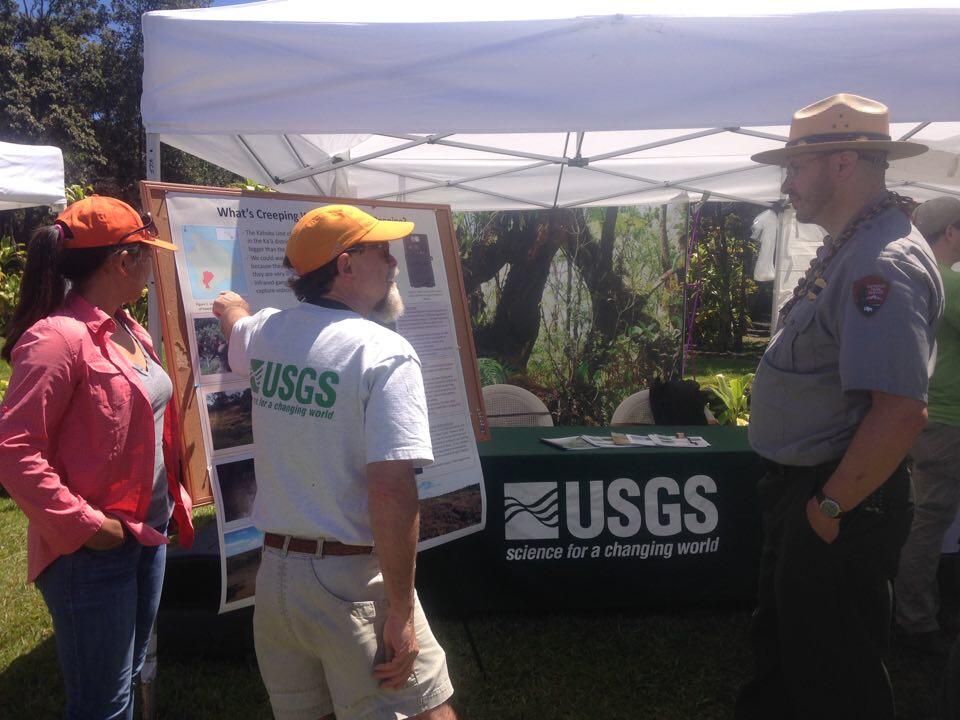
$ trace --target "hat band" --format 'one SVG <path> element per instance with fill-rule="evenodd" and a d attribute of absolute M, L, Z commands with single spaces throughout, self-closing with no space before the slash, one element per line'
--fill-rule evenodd
<path fill-rule="evenodd" d="M 857 132 L 855 133 L 829 133 L 810 135 L 787 142 L 786 147 L 792 147 L 801 145 L 851 141 L 874 141 L 891 142 L 891 136 L 881 133 Z"/>

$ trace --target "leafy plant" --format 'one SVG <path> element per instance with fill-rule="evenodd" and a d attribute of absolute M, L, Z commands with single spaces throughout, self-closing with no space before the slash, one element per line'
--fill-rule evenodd
<path fill-rule="evenodd" d="M 705 211 L 700 220 L 698 244 L 690 259 L 689 287 L 698 289 L 695 335 L 698 348 L 724 352 L 743 350 L 743 340 L 748 324 L 748 299 L 759 291 L 750 274 L 757 248 L 750 235 L 750 225 L 755 209 L 736 204 L 732 206 L 717 204 Z"/>
<path fill-rule="evenodd" d="M 508 375 L 507 370 L 495 359 L 487 357 L 482 357 L 477 359 L 479 373 L 482 386 L 497 384 L 506 384 Z"/>
<path fill-rule="evenodd" d="M 749 423 L 749 412 L 750 392 L 755 373 L 749 373 L 738 376 L 729 376 L 719 373 L 701 381 L 701 387 L 712 392 L 714 399 L 710 404 L 713 411 L 720 425 L 737 425 L 744 426 Z"/>
<path fill-rule="evenodd" d="M 226 187 L 239 189 L 254 192 L 277 192 L 274 188 L 259 183 L 251 179 L 248 178 L 241 181 L 232 182 L 226 185 Z"/>
<path fill-rule="evenodd" d="M 148 290 L 144 287 L 139 298 L 136 302 L 129 305 L 128 309 L 136 321 L 145 328 L 148 328 Z"/>
<path fill-rule="evenodd" d="M 68 204 L 72 204 L 89 196 L 94 194 L 94 187 L 90 184 L 72 184 L 65 187 L 65 194 Z"/>
<path fill-rule="evenodd" d="M 9 321 L 19 298 L 21 282 L 21 275 L 26 255 L 26 251 L 9 236 L 2 236 L 0 240 L 0 329 L 4 328 Z"/>

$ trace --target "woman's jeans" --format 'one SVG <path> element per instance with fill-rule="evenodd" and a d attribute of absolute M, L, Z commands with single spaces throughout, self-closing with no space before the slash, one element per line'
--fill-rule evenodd
<path fill-rule="evenodd" d="M 36 582 L 52 617 L 59 661 L 65 684 L 67 698 L 65 716 L 68 720 L 132 719 L 136 683 L 144 661 L 151 631 L 158 609 L 164 573 L 166 546 L 144 547 L 129 536 L 119 548 L 99 552 L 85 548 L 59 558 L 41 573 Z"/>

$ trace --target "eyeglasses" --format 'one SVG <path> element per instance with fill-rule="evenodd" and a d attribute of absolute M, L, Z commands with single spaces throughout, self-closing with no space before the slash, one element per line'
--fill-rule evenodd
<path fill-rule="evenodd" d="M 784 167 L 785 179 L 793 179 L 800 175 L 805 168 L 816 162 L 819 162 L 830 153 L 816 153 L 810 158 L 803 162 L 792 160 Z"/>
<path fill-rule="evenodd" d="M 155 239 L 159 237 L 158 229 L 150 213 L 146 212 L 140 214 L 141 220 L 144 224 L 140 227 L 123 235 L 117 242 L 121 243 L 129 237 L 146 232 L 150 237 Z"/>
<path fill-rule="evenodd" d="M 359 254 L 367 250 L 377 250 L 385 259 L 389 259 L 391 255 L 389 242 L 376 242 L 374 243 L 360 243 L 343 251 L 348 254 Z"/>

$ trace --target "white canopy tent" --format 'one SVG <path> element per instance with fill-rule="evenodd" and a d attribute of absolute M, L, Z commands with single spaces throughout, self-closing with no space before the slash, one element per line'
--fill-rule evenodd
<path fill-rule="evenodd" d="M 749 155 L 782 145 L 794 110 L 841 90 L 884 101 L 891 108 L 892 136 L 927 143 L 933 151 L 892 165 L 887 185 L 919 200 L 942 194 L 960 194 L 960 0 L 731 0 L 554 0 L 549 3 L 490 0 L 474 3 L 377 0 L 337 3 L 312 0 L 268 0 L 256 3 L 191 10 L 151 12 L 143 16 L 144 58 L 142 116 L 148 137 L 148 177 L 160 179 L 160 143 L 168 144 L 259 182 L 287 192 L 448 204 L 457 210 L 660 204 L 685 191 L 694 202 L 705 197 L 771 204 L 779 199 L 780 170 L 751 163 Z M 778 235 L 779 268 L 778 293 L 788 293 L 805 264 L 810 242 L 787 248 L 792 218 L 786 217 Z"/>
<path fill-rule="evenodd" d="M 960 194 L 960 43 L 960 0 L 920 0 L 927 9 L 907 8 L 902 0 L 808 0 L 804 2 L 718 4 L 701 0 L 590 0 L 544 4 L 493 0 L 464 7 L 457 3 L 365 1 L 341 4 L 299 0 L 270 1 L 195 10 L 151 12 L 143 16 L 145 70 L 142 115 L 151 143 L 151 177 L 156 175 L 160 141 L 283 191 L 444 203 L 460 210 L 537 208 L 663 203 L 685 189 L 694 201 L 705 195 L 767 204 L 779 198 L 779 170 L 751 163 L 749 155 L 782 144 L 794 109 L 843 89 L 882 100 L 891 107 L 894 136 L 928 142 L 936 151 L 893 164 L 889 185 L 919 199 L 943 193 Z"/>
<path fill-rule="evenodd" d="M 57 147 L 24 145 L 0 142 L 0 211 L 47 205 L 59 210 L 66 206 L 64 183 L 64 164 L 61 150 Z"/>

